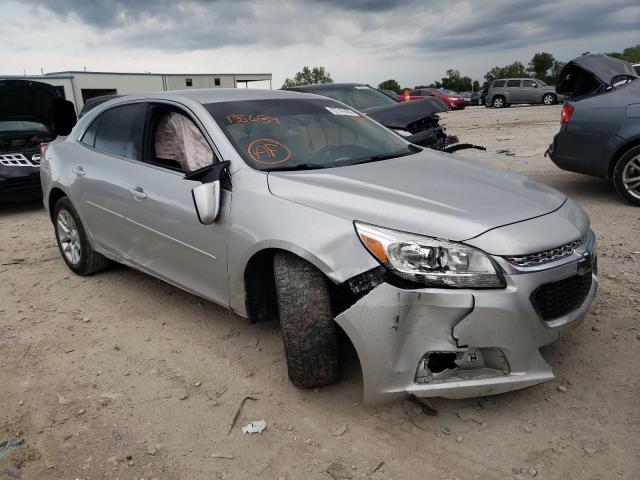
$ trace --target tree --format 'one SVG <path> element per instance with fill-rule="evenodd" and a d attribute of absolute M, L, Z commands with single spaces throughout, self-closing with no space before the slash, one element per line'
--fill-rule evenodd
<path fill-rule="evenodd" d="M 475 80 L 474 80 L 472 84 L 472 91 L 476 92 L 482 89 L 481 88 L 479 81 Z"/>
<path fill-rule="evenodd" d="M 553 55 L 547 52 L 541 52 L 534 54 L 527 69 L 532 75 L 534 77 L 546 82 L 550 81 L 549 71 L 553 68 L 556 61 Z"/>
<path fill-rule="evenodd" d="M 556 84 L 559 80 L 560 74 L 566 63 L 561 61 L 556 60 L 553 65 L 551 69 L 551 72 L 548 79 L 548 83 L 552 84 Z"/>
<path fill-rule="evenodd" d="M 491 83 L 494 79 L 499 78 L 518 78 L 529 77 L 529 76 L 523 64 L 518 61 L 514 61 L 512 64 L 504 66 L 497 66 L 493 68 L 485 74 L 485 79 L 486 81 L 485 86 Z"/>
<path fill-rule="evenodd" d="M 296 73 L 293 79 L 287 78 L 283 84 L 282 88 L 289 88 L 304 85 L 334 83 L 329 73 L 325 71 L 325 67 L 314 67 L 311 69 L 306 65 L 301 71 Z"/>
<path fill-rule="evenodd" d="M 401 94 L 402 90 L 400 85 L 397 81 L 393 79 L 389 79 L 382 82 L 378 85 L 378 89 L 383 90 L 389 90 L 394 91 L 397 95 Z"/>
<path fill-rule="evenodd" d="M 606 54 L 606 55 L 633 63 L 640 63 L 640 44 L 634 46 L 625 48 L 622 52 L 611 52 Z"/>
<path fill-rule="evenodd" d="M 468 91 L 472 89 L 472 81 L 470 77 L 466 76 L 462 76 L 458 70 L 450 69 L 446 71 L 446 77 L 444 77 L 439 81 L 432 82 L 428 87 L 433 88 L 438 88 L 448 89 L 456 91 Z"/>

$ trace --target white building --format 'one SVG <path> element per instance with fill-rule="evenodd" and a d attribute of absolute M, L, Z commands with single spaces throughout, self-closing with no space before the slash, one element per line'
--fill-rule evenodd
<path fill-rule="evenodd" d="M 63 71 L 31 76 L 0 76 L 0 79 L 23 79 L 37 81 L 50 84 L 57 87 L 58 95 L 65 98 L 74 104 L 78 113 L 87 99 L 99 96 L 114 94 L 131 94 L 158 91 L 177 90 L 193 88 L 214 88 L 218 87 L 235 88 L 241 86 L 248 88 L 250 83 L 253 87 L 266 88 L 272 88 L 272 74 L 241 74 L 237 73 L 225 74 L 164 74 L 142 73 L 91 72 L 83 71 Z"/>

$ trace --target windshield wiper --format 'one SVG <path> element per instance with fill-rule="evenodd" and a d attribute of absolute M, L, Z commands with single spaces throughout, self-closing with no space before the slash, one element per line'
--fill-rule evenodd
<path fill-rule="evenodd" d="M 410 151 L 401 153 L 389 154 L 383 154 L 375 155 L 357 160 L 353 162 L 349 162 L 345 161 L 342 165 L 346 166 L 362 164 L 369 163 L 391 159 L 407 156 L 422 151 L 422 148 L 421 148 L 412 144 L 408 146 Z"/>
<path fill-rule="evenodd" d="M 327 165 L 312 163 L 305 163 L 301 164 L 287 166 L 278 166 L 270 168 L 265 171 L 285 171 L 304 170 L 321 169 L 330 168 L 336 165 Z"/>

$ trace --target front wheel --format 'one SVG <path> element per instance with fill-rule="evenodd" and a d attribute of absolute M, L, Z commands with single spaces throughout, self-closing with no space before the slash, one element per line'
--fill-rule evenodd
<path fill-rule="evenodd" d="M 633 205 L 640 206 L 640 146 L 636 146 L 624 154 L 617 163 L 614 170 L 613 179 L 613 184 L 620 195 L 626 200 Z"/>
<path fill-rule="evenodd" d="M 552 94 L 545 94 L 542 99 L 542 103 L 546 106 L 553 105 L 556 103 L 556 96 Z"/>
<path fill-rule="evenodd" d="M 70 200 L 66 197 L 62 197 L 56 204 L 54 208 L 54 224 L 57 243 L 61 254 L 65 262 L 72 271 L 79 275 L 85 276 L 93 274 L 105 268 L 109 265 L 110 261 L 100 254 L 94 251 L 91 246 L 87 235 L 80 219 Z"/>
<path fill-rule="evenodd" d="M 288 253 L 278 253 L 274 259 L 274 274 L 280 321 L 289 378 L 294 385 L 303 388 L 313 388 L 336 382 L 340 376 L 338 348 L 337 327 L 334 321 L 330 296 L 327 281 L 321 272 L 303 259 Z"/>

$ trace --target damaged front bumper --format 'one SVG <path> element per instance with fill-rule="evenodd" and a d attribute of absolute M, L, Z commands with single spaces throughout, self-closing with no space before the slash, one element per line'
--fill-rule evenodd
<path fill-rule="evenodd" d="M 496 394 L 528 387 L 555 378 L 550 365 L 542 358 L 539 348 L 557 340 L 562 333 L 578 324 L 584 317 L 596 294 L 597 278 L 595 240 L 592 235 L 581 248 L 573 252 L 570 257 L 534 268 L 516 268 L 500 257 L 495 257 L 505 271 L 507 287 L 499 290 L 405 289 L 383 283 L 372 289 L 351 307 L 337 316 L 335 320 L 350 338 L 358 354 L 363 373 L 364 399 L 366 403 L 377 403 L 404 397 L 408 394 L 424 397 L 464 398 Z"/>

